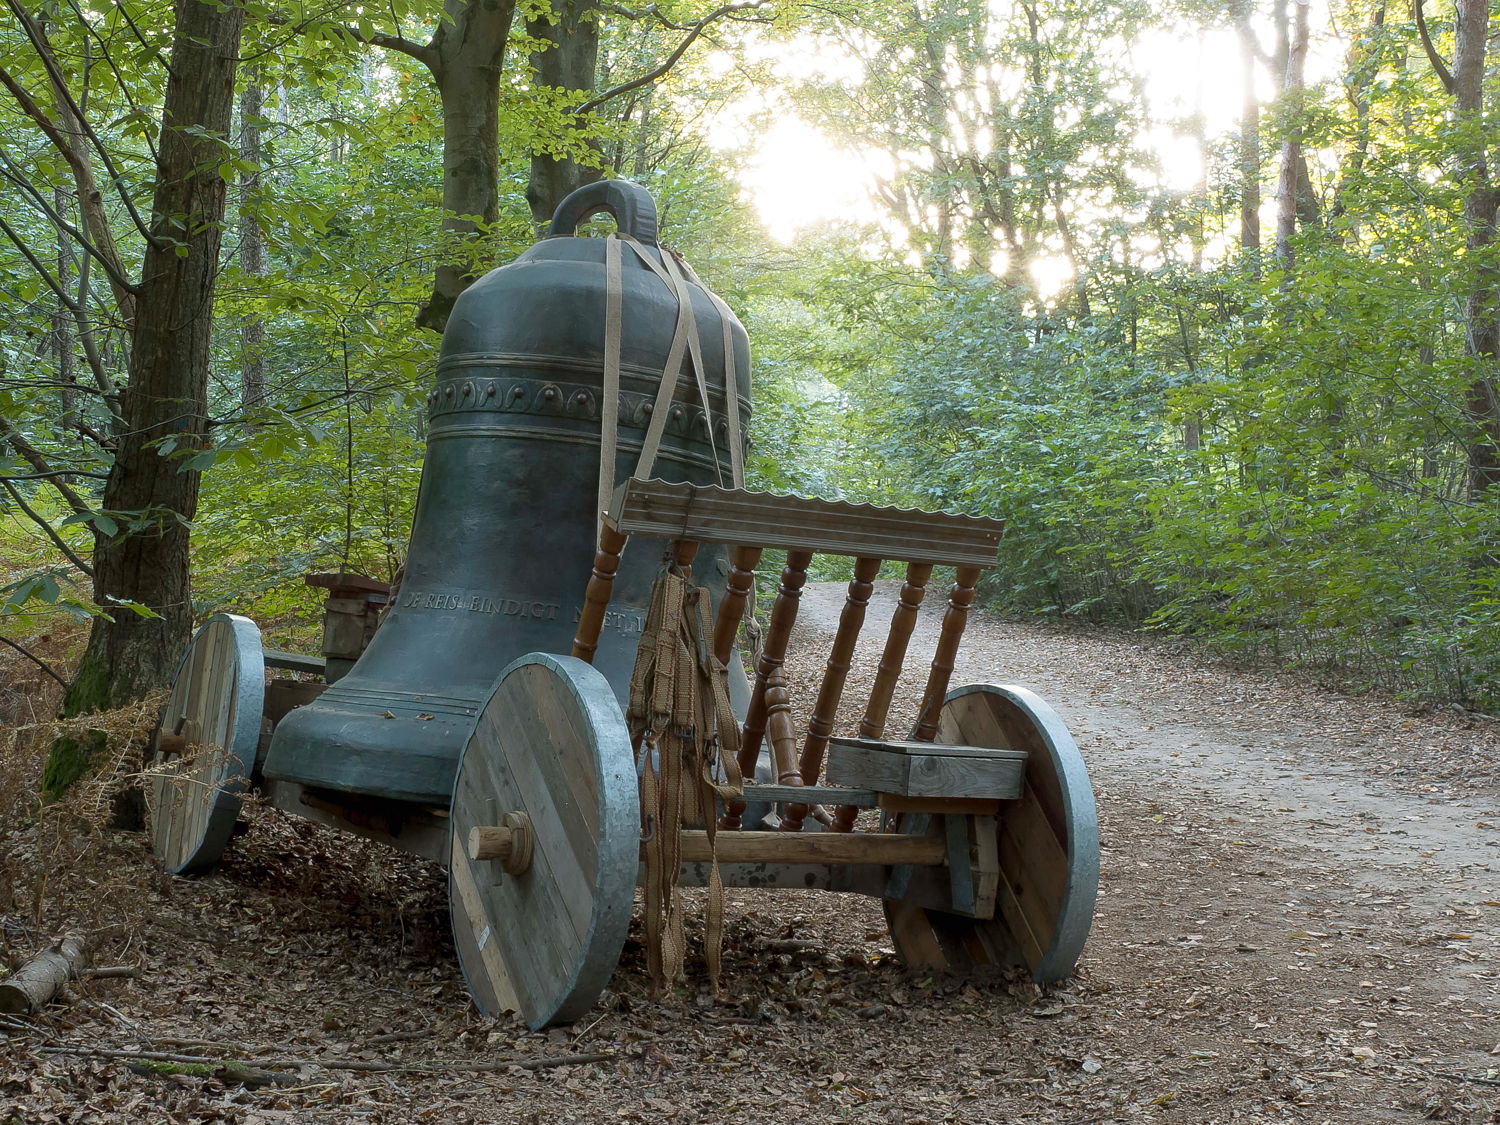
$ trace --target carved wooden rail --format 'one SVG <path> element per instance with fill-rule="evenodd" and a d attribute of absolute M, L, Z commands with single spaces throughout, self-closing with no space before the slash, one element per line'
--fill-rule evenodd
<path fill-rule="evenodd" d="M 765 548 L 786 549 L 786 561 L 759 658 L 739 751 L 741 773 L 752 779 L 763 744 L 770 741 L 776 799 L 785 803 L 781 831 L 797 833 L 812 814 L 839 831 L 850 832 L 861 807 L 868 807 L 867 793 L 829 814 L 809 801 L 785 800 L 801 788 L 818 786 L 858 638 L 863 628 L 876 576 L 884 560 L 906 562 L 907 569 L 858 732 L 863 740 L 884 738 L 888 716 L 927 584 L 936 565 L 955 567 L 955 577 L 926 683 L 914 740 L 932 742 L 981 569 L 994 565 L 1004 524 L 997 520 L 633 478 L 618 487 L 601 527 L 599 547 L 573 647 L 574 657 L 592 660 L 621 555 L 630 535 L 641 534 L 672 541 L 675 561 L 685 569 L 702 542 L 730 546 L 731 567 L 715 623 L 712 651 L 727 664 L 753 586 L 755 569 Z M 843 611 L 798 753 L 784 663 L 809 566 L 817 553 L 851 556 L 856 560 Z M 737 800 L 726 809 L 721 828 L 740 829 L 745 803 Z M 904 798 L 907 808 L 926 807 L 921 798 Z M 813 792 L 826 801 L 831 789 L 822 786 Z M 850 856 L 865 854 L 851 841 Z"/>

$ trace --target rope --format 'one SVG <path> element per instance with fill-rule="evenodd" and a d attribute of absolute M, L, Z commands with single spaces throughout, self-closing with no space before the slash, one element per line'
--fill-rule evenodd
<path fill-rule="evenodd" d="M 703 824 L 708 836 L 711 868 L 705 926 L 705 957 L 710 984 L 718 994 L 724 926 L 724 890 L 716 858 L 717 803 L 741 797 L 744 788 L 737 761 L 739 727 L 729 699 L 726 670 L 710 650 L 713 626 L 708 590 L 693 586 L 673 567 L 656 579 L 631 681 L 627 720 L 636 750 L 644 821 L 645 881 L 644 891 L 649 975 L 658 994 L 684 978 L 684 911 L 678 888 L 681 831 L 685 823 Z"/>

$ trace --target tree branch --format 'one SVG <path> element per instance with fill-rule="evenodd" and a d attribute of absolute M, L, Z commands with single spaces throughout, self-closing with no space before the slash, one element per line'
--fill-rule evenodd
<path fill-rule="evenodd" d="M 681 58 L 692 44 L 710 24 L 735 12 L 761 8 L 769 0 L 742 0 L 742 2 L 724 5 L 689 26 L 689 32 L 660 66 L 636 78 L 618 85 L 584 102 L 572 111 L 576 116 L 588 113 L 608 101 L 630 91 L 653 82 L 668 72 Z"/>
<path fill-rule="evenodd" d="M 46 70 L 61 108 L 65 109 L 69 119 L 65 122 L 74 132 L 87 136 L 111 177 L 112 185 L 137 229 L 150 245 L 158 245 L 160 241 L 152 233 L 124 185 L 124 179 L 101 139 L 91 126 L 68 86 L 65 75 L 56 60 L 46 36 L 29 13 L 15 0 L 6 0 L 7 5 L 21 23 L 28 39 Z M 64 153 L 77 172 L 76 160 L 87 163 L 73 145 L 69 145 Z M 80 200 L 85 199 L 84 184 L 80 183 Z M 90 187 L 95 191 L 90 170 Z"/>
<path fill-rule="evenodd" d="M 46 663 L 18 643 L 0 635 L 0 644 L 6 645 L 37 665 L 42 671 L 55 680 L 67 690 L 69 683 Z"/>
<path fill-rule="evenodd" d="M 93 577 L 94 569 L 77 555 L 46 519 L 29 506 L 19 491 L 6 478 L 0 478 L 0 488 L 4 489 L 22 512 L 41 528 L 54 545 L 72 564 L 89 577 Z"/>
<path fill-rule="evenodd" d="M 54 471 L 41 452 L 29 443 L 26 439 L 4 415 L 0 413 L 0 433 L 18 454 L 38 473 L 47 475 L 49 483 L 57 490 L 71 510 L 76 514 L 86 513 L 92 510 L 73 489 L 54 475 Z"/>
<path fill-rule="evenodd" d="M 1423 8 L 1424 0 L 1412 0 L 1414 17 L 1422 46 L 1432 67 L 1448 94 L 1453 95 L 1456 89 L 1454 77 L 1435 48 L 1430 36 Z"/>
<path fill-rule="evenodd" d="M 0 163 L 7 178 L 32 199 L 54 225 L 74 239 L 88 254 L 96 259 L 104 269 L 114 288 L 138 297 L 138 288 L 118 268 L 118 264 L 99 250 L 86 235 L 71 224 L 47 201 L 45 197 L 21 172 L 4 148 L 0 146 Z"/>

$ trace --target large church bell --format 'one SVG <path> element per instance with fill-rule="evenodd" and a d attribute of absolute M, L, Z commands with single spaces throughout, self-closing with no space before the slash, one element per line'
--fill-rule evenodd
<path fill-rule="evenodd" d="M 350 672 L 277 726 L 263 766 L 265 776 L 314 788 L 446 806 L 459 753 L 498 674 L 514 658 L 531 651 L 568 652 L 586 586 L 602 497 L 629 475 L 738 486 L 749 407 L 749 351 L 746 333 L 731 311 L 679 260 L 658 245 L 654 198 L 640 185 L 610 180 L 586 186 L 566 197 L 555 214 L 548 237 L 471 286 L 457 301 L 444 334 L 434 387 L 428 397 L 428 438 L 405 575 L 386 620 Z M 625 704 L 634 655 L 662 552 L 637 540 L 623 559 L 595 662 Z M 618 230 L 610 239 L 574 237 L 580 222 L 601 211 L 614 215 Z M 704 551 L 694 567 L 701 573 L 723 569 L 723 558 Z"/>

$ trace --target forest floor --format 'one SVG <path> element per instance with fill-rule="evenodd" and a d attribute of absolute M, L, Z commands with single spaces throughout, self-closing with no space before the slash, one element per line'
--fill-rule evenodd
<path fill-rule="evenodd" d="M 141 834 L 92 832 L 59 816 L 0 825 L 0 951 L 16 960 L 65 928 L 115 926 L 98 960 L 139 966 L 138 977 L 78 982 L 71 999 L 29 1023 L 0 1021 L 0 1121 L 737 1122 L 1023 1123 L 1500 1122 L 1500 722 L 1332 693 L 1295 678 L 1228 669 L 1169 642 L 974 616 L 954 682 L 1024 683 L 1052 702 L 1077 737 L 1096 789 L 1103 842 L 1101 891 L 1093 931 L 1074 980 L 1045 992 L 1019 979 L 968 983 L 908 975 L 894 958 L 878 902 L 813 892 L 731 891 L 722 1003 L 697 986 L 663 1003 L 646 999 L 642 951 L 634 935 L 604 1000 L 575 1026 L 539 1034 L 473 1014 L 450 946 L 442 873 L 432 866 L 261 808 L 216 875 L 187 881 L 156 873 Z M 305 1060 L 282 1085 L 252 1088 L 214 1076 L 140 1074 L 111 1052 Z M 809 586 L 799 627 L 795 683 L 813 683 L 841 607 L 841 587 Z M 510 1065 L 574 1054 L 606 1055 L 597 1061 L 529 1070 Z M 930 651 L 940 607 L 927 607 L 912 652 Z M 882 615 L 871 610 L 870 646 L 879 645 Z"/>

